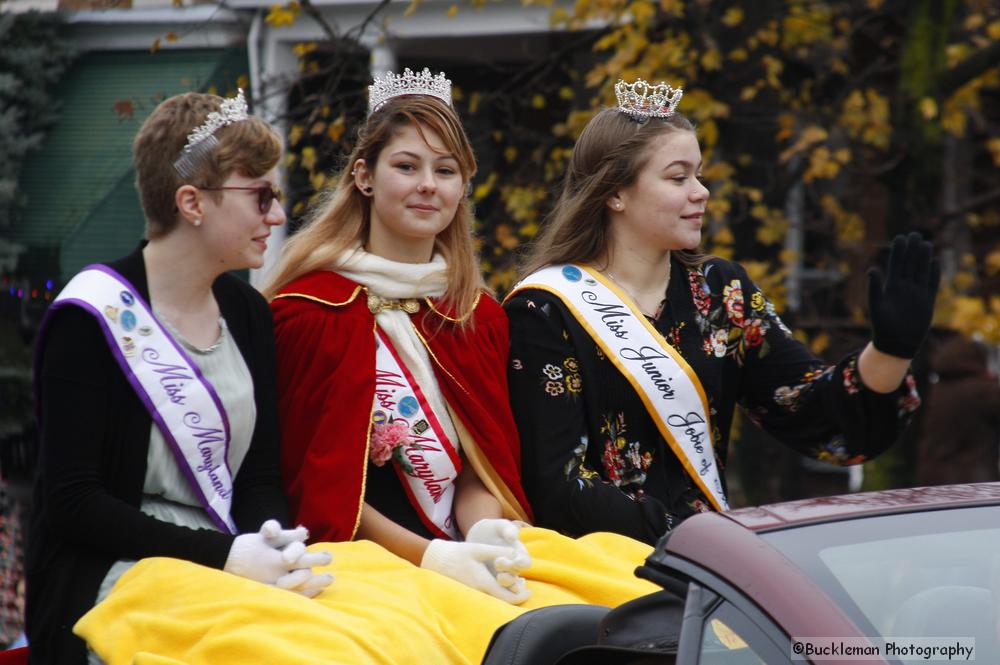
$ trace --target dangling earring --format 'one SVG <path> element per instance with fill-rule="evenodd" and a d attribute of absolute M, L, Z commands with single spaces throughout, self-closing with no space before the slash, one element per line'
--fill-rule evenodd
<path fill-rule="evenodd" d="M 366 194 L 371 194 L 373 191 L 373 187 L 369 186 L 365 186 L 362 191 Z"/>
<path fill-rule="evenodd" d="M 202 218 L 196 218 L 193 220 L 193 224 L 196 228 L 200 226 L 202 222 Z"/>

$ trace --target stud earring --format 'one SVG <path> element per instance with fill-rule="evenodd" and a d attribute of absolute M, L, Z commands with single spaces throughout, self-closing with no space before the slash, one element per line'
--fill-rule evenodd
<path fill-rule="evenodd" d="M 202 218 L 196 218 L 193 220 L 193 224 L 196 228 L 200 226 L 202 222 Z"/>
<path fill-rule="evenodd" d="M 369 186 L 367 186 L 363 188 L 363 192 L 366 194 L 371 194 L 373 191 L 373 187 Z"/>
<path fill-rule="evenodd" d="M 614 207 L 615 210 L 620 210 L 622 209 L 622 205 L 620 202 L 616 202 L 613 207 Z"/>

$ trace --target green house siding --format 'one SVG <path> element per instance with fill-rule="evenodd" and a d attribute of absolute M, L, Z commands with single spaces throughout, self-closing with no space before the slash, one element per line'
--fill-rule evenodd
<path fill-rule="evenodd" d="M 113 258 L 129 251 L 143 235 L 144 219 L 134 186 L 134 174 L 131 164 L 131 142 L 140 125 L 161 100 L 177 93 L 215 89 L 224 94 L 235 90 L 237 79 L 248 71 L 244 49 L 90 53 L 82 57 L 67 76 L 60 92 L 61 112 L 59 121 L 48 135 L 42 148 L 26 160 L 19 183 L 28 203 L 12 229 L 12 239 L 28 248 L 18 265 L 18 272 L 42 279 L 66 280 L 87 263 Z"/>

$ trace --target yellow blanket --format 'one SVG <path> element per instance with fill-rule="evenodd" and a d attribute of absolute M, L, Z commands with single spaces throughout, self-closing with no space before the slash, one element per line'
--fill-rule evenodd
<path fill-rule="evenodd" d="M 521 534 L 534 562 L 525 575 L 533 597 L 522 606 L 513 606 L 433 572 L 420 569 L 371 542 L 320 543 L 309 548 L 330 550 L 334 558 L 328 569 L 337 579 L 315 600 L 177 559 L 155 558 L 141 561 L 123 576 L 107 599 L 81 618 L 74 629 L 108 665 L 191 665 L 329 663 L 362 664 L 447 663 L 475 665 L 480 662 L 495 629 L 528 609 L 563 603 L 589 603 L 613 606 L 657 590 L 652 584 L 634 577 L 633 571 L 652 550 L 648 545 L 615 534 L 597 533 L 573 540 L 544 529 L 526 527 Z"/>

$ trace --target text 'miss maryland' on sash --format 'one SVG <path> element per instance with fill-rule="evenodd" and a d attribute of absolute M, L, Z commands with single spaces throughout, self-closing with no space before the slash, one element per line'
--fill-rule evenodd
<path fill-rule="evenodd" d="M 394 422 L 404 422 L 409 432 L 406 442 L 394 452 L 393 463 L 410 503 L 417 511 L 423 523 L 438 536 L 455 540 L 460 538 L 453 516 L 455 481 L 462 467 L 459 455 L 419 386 L 393 346 L 388 335 L 376 327 L 376 386 L 374 398 L 372 427 Z"/>
<path fill-rule="evenodd" d="M 717 510 L 729 510 L 715 459 L 707 398 L 697 376 L 686 362 L 641 313 L 631 298 L 599 272 L 590 267 L 571 265 L 548 266 L 526 277 L 513 288 L 507 298 L 524 289 L 540 289 L 558 296 L 607 356 L 635 389 L 660 432 L 690 476 Z"/>
<path fill-rule="evenodd" d="M 97 320 L 113 355 L 164 437 L 186 479 L 213 522 L 224 532 L 238 533 L 231 516 L 233 482 L 227 459 L 230 437 L 228 418 L 219 396 L 194 362 L 154 316 L 151 309 L 128 280 L 107 266 L 96 264 L 87 267 L 70 280 L 51 305 L 42 326 L 41 336 L 52 313 L 64 306 L 77 306 L 92 314 Z"/>

